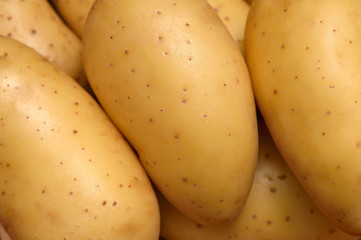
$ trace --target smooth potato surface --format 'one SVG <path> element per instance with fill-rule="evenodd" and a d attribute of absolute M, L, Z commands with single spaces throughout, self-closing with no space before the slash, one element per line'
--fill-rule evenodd
<path fill-rule="evenodd" d="M 361 76 L 360 72 L 361 56 L 361 24 L 359 20 L 361 13 L 361 2 L 348 0 L 306 0 L 302 1 L 292 0 L 287 1 L 260 0 L 252 2 L 246 29 L 245 46 L 247 63 L 249 68 L 258 105 L 273 137 L 283 156 L 305 189 L 324 214 L 335 224 L 347 232 L 361 236 L 361 137 L 360 112 L 361 96 Z"/>
<path fill-rule="evenodd" d="M 210 5 L 205 0 L 151 1 L 140 0 L 128 1 L 103 0 L 96 3 L 88 16 L 83 36 L 83 59 L 89 81 L 104 109 L 137 151 L 143 165 L 154 182 L 169 200 L 190 217 L 202 223 L 215 225 L 224 224 L 233 220 L 241 210 L 250 189 L 257 157 L 257 128 L 254 99 L 247 69 L 243 57 L 231 35 Z"/>
<path fill-rule="evenodd" d="M 70 77 L 30 48 L 12 39 L 0 36 L 0 43 L 0 206 L 0 221 L 9 234 L 12 240 L 27 239 L 47 240 L 52 239 L 82 240 L 97 239 L 136 239 L 140 240 L 149 239 L 157 240 L 159 233 L 159 212 L 157 200 L 149 180 L 134 152 L 95 100 Z"/>

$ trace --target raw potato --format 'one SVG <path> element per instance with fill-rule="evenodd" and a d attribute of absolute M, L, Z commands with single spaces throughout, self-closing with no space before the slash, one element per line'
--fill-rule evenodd
<path fill-rule="evenodd" d="M 226 26 L 233 38 L 238 44 L 238 45 L 244 55 L 244 36 L 245 28 L 248 12 L 250 7 L 248 3 L 244 0 L 208 0 L 209 4 L 215 9 L 218 15 Z"/>
<path fill-rule="evenodd" d="M 239 214 L 248 195 L 252 181 L 257 158 L 258 139 L 254 98 L 247 69 L 243 57 L 231 35 L 210 5 L 204 0 L 152 0 L 103 0 L 96 3 L 88 16 L 83 37 L 83 61 L 87 75 L 97 97 L 107 113 L 138 152 L 141 162 L 156 185 L 171 202 L 186 215 L 200 223 L 215 225 L 229 223 Z"/>
<path fill-rule="evenodd" d="M 260 142 L 259 147 L 259 158 L 255 176 L 251 191 L 241 215 L 233 222 L 227 226 L 219 227 L 210 227 L 201 225 L 191 221 L 179 212 L 168 202 L 160 195 L 158 194 L 161 213 L 161 235 L 164 239 L 171 240 L 219 240 L 228 239 L 251 240 L 303 240 L 308 239 L 317 240 L 359 240 L 360 238 L 346 234 L 328 221 L 321 213 L 303 189 L 284 161 L 279 153 L 262 121 L 259 126 L 259 138 Z"/>
<path fill-rule="evenodd" d="M 134 152 L 94 99 L 70 77 L 30 48 L 12 39 L 1 36 L 0 41 L 0 203 L 0 220 L 12 240 L 29 239 L 39 240 L 60 239 L 74 240 L 105 239 L 109 240 L 122 239 L 141 240 L 148 239 L 158 240 L 159 232 L 159 210 L 157 200 L 149 180 Z"/>
<path fill-rule="evenodd" d="M 94 2 L 94 0 L 49 0 L 52 2 L 56 9 L 65 21 L 77 35 L 80 38 L 82 38 L 82 35 L 87 16 Z"/>
<path fill-rule="evenodd" d="M 361 115 L 360 107 L 361 101 L 361 41 L 361 2 L 348 0 L 257 0 L 252 3 L 246 29 L 245 43 L 246 57 L 258 105 L 281 153 L 315 203 L 330 220 L 345 231 L 357 235 L 361 235 L 361 127 L 360 123 Z"/>
<path fill-rule="evenodd" d="M 82 47 L 80 39 L 64 24 L 47 0 L 0 0 L 0 35 L 8 36 L 21 42 L 33 48 L 51 62 L 59 67 L 82 85 L 85 89 L 89 91 L 89 86 L 83 68 L 81 56 Z"/>
<path fill-rule="evenodd" d="M 8 235 L 5 231 L 2 225 L 0 223 L 0 239 L 3 240 L 10 240 L 9 236 Z"/>

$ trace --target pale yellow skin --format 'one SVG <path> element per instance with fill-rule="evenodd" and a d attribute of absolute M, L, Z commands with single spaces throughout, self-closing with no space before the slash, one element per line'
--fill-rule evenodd
<path fill-rule="evenodd" d="M 82 35 L 87 16 L 94 2 L 94 0 L 49 0 L 51 1 L 58 12 L 62 17 L 64 20 L 77 35 L 80 38 L 82 38 Z"/>
<path fill-rule="evenodd" d="M 54 10 L 47 0 L 0 0 L 0 35 L 8 36 L 21 42 L 31 47 L 55 65 L 59 67 L 82 85 L 85 89 L 89 90 L 89 85 L 86 78 L 82 64 L 81 54 L 82 48 L 81 41 L 61 19 Z"/>
<path fill-rule="evenodd" d="M 349 0 L 256 0 L 251 6 L 245 36 L 246 57 L 258 105 L 275 140 L 283 156 L 316 204 L 327 217 L 341 228 L 352 234 L 361 235 L 361 126 L 359 122 L 361 118 L 361 77 L 360 73 L 361 59 L 361 23 L 359 19 L 361 12 L 361 2 Z"/>
<path fill-rule="evenodd" d="M 233 38 L 237 43 L 243 54 L 244 52 L 244 36 L 245 28 L 248 12 L 250 7 L 248 3 L 244 0 L 207 0 L 211 6 L 215 9 L 218 15 L 226 26 Z"/>
<path fill-rule="evenodd" d="M 164 239 L 171 240 L 225 240 L 229 239 L 250 240 L 304 240 L 308 239 L 317 240 L 359 240 L 360 238 L 345 233 L 328 221 L 321 213 L 306 193 L 281 156 L 263 123 L 264 122 L 260 122 L 259 133 L 260 131 L 259 157 L 254 180 L 250 194 L 245 206 L 239 217 L 235 221 L 228 225 L 220 227 L 214 227 L 204 226 L 196 223 L 187 218 L 174 208 L 165 198 L 158 194 L 161 213 L 161 235 Z"/>
<path fill-rule="evenodd" d="M 149 179 L 137 158 L 134 152 L 95 100 L 70 77 L 28 47 L 10 38 L 0 37 L 0 178 L 0 221 L 9 234 L 12 240 L 28 239 L 45 240 L 53 239 L 96 240 L 103 239 L 112 240 L 127 239 L 131 240 L 158 239 L 159 231 L 159 210 L 157 200 Z"/>
<path fill-rule="evenodd" d="M 234 219 L 243 207 L 251 185 L 257 158 L 258 139 L 254 98 L 247 69 L 242 55 L 232 37 L 211 6 L 204 0 L 156 0 L 152 1 L 138 0 L 106 0 L 97 2 L 90 13 L 84 30 L 83 43 L 84 65 L 91 85 L 101 104 L 110 117 L 138 152 L 141 162 L 156 185 L 173 204 L 185 214 L 200 223 L 216 225 L 228 223 Z"/>

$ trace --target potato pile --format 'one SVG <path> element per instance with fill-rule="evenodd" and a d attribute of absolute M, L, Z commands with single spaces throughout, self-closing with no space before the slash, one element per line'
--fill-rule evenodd
<path fill-rule="evenodd" d="M 358 105 L 361 101 L 360 56 L 361 23 L 357 21 L 361 13 L 361 4 L 353 0 L 89 0 L 0 0 L 0 228 L 0 239 L 75 240 L 103 239 L 144 240 L 224 240 L 228 239 L 251 240 L 361 240 L 361 184 L 361 143 Z"/>

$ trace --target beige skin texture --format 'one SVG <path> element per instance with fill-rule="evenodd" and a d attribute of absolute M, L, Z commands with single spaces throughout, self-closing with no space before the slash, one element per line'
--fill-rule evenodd
<path fill-rule="evenodd" d="M 247 1 L 243 0 L 208 0 L 208 2 L 215 10 L 231 34 L 234 39 L 239 45 L 243 53 L 244 30 L 248 12 L 249 10 L 249 5 Z M 69 25 L 74 32 L 81 38 L 82 38 L 84 26 L 89 12 L 95 0 L 51 0 L 51 2 L 54 6 L 59 14 Z"/>
<path fill-rule="evenodd" d="M 52 7 L 47 0 L 29 0 L 25 1 L 19 0 L 0 0 L 0 34 L 17 40 L 31 47 L 55 65 L 59 67 L 77 81 L 82 86 L 90 92 L 90 87 L 87 81 L 82 64 L 81 53 L 82 49 L 81 41 L 63 21 Z"/>
<path fill-rule="evenodd" d="M 83 37 L 83 60 L 89 81 L 103 108 L 136 150 L 145 169 L 153 181 L 169 200 L 186 215 L 202 224 L 219 225 L 228 223 L 236 217 L 242 208 L 250 189 L 257 158 L 258 141 L 256 116 L 254 98 L 247 69 L 243 57 L 231 35 L 212 7 L 205 0 L 182 0 L 170 1 L 166 0 L 144 1 L 104 0 L 96 3 L 88 16 Z"/>
<path fill-rule="evenodd" d="M 226 26 L 233 38 L 237 43 L 243 54 L 244 54 L 244 37 L 245 27 L 249 9 L 250 7 L 248 3 L 244 0 L 208 0 L 208 2 L 215 10 L 222 21 Z"/>
<path fill-rule="evenodd" d="M 77 35 L 80 38 L 82 38 L 83 31 L 87 16 L 94 2 L 94 0 L 50 0 L 51 4 L 52 3 L 59 14 L 69 26 Z"/>
<path fill-rule="evenodd" d="M 259 156 L 255 176 L 250 194 L 243 210 L 236 220 L 226 226 L 218 227 L 211 227 L 198 224 L 186 217 L 178 211 L 158 192 L 158 196 L 161 214 L 161 235 L 164 239 L 171 240 L 212 240 L 229 239 L 252 240 L 303 240 L 308 239 L 331 240 L 358 240 L 361 238 L 347 234 L 335 226 L 324 217 L 304 190 L 281 156 L 262 120 L 260 120 L 259 131 Z"/>
<path fill-rule="evenodd" d="M 246 57 L 258 106 L 283 157 L 313 200 L 327 218 L 345 231 L 355 235 L 361 235 L 361 126 L 359 122 L 361 118 L 361 76 L 360 72 L 361 58 L 361 24 L 359 20 L 361 13 L 361 2 L 349 0 L 257 0 L 252 3 L 245 32 L 245 47 Z"/>
<path fill-rule="evenodd" d="M 123 239 L 130 240 L 159 239 L 159 212 L 158 203 L 150 181 L 132 149 L 94 99 L 70 77 L 27 46 L 10 38 L 0 36 L 0 43 L 0 172 L 0 221 L 12 240 L 31 239 L 42 240 L 57 239 L 78 240 L 101 239 L 114 240 Z"/>

